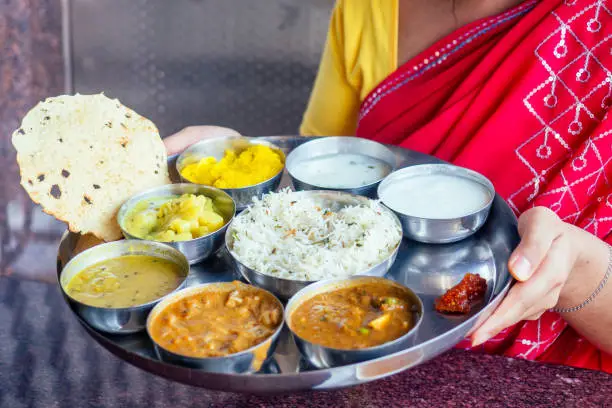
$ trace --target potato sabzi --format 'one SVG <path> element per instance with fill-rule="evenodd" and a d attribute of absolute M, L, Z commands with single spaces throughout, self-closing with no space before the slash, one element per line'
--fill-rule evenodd
<path fill-rule="evenodd" d="M 124 228 L 132 235 L 142 239 L 164 242 L 185 241 L 205 236 L 223 227 L 225 220 L 216 210 L 212 199 L 202 195 L 184 194 L 179 197 L 163 197 L 152 199 L 146 199 L 136 204 L 125 219 Z"/>

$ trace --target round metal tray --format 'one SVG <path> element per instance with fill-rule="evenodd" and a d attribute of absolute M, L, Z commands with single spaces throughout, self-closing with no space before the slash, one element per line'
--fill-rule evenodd
<path fill-rule="evenodd" d="M 321 390 L 348 387 L 386 377 L 423 363 L 451 348 L 466 336 L 479 319 L 485 317 L 495 309 L 509 288 L 512 280 L 507 268 L 508 257 L 518 242 L 515 216 L 504 201 L 497 195 L 486 225 L 476 234 L 462 242 L 446 245 L 426 245 L 403 239 L 397 259 L 387 276 L 413 289 L 421 298 L 425 307 L 423 323 L 419 328 L 414 346 L 392 355 L 362 363 L 321 370 L 310 367 L 301 357 L 288 331 L 284 329 L 274 356 L 257 374 L 216 374 L 164 363 L 155 356 L 151 342 L 145 333 L 119 336 L 102 333 L 81 322 L 89 334 L 104 347 L 123 360 L 151 373 L 176 381 L 195 386 L 218 390 L 262 394 L 314 389 Z M 489 281 L 485 302 L 474 308 L 468 316 L 445 316 L 434 312 L 434 299 L 459 282 L 467 272 L 477 273 Z M 210 259 L 192 266 L 188 285 L 206 282 L 240 280 L 226 251 L 222 250 Z M 391 147 L 396 154 L 398 168 L 418 164 L 440 162 L 435 158 L 397 147 Z M 79 239 L 79 234 L 66 233 L 60 243 L 58 261 L 58 274 L 64 264 L 70 259 Z M 283 149 L 286 153 L 307 139 L 295 136 L 276 136 L 265 138 Z M 281 186 L 287 186 L 291 184 L 285 173 Z M 170 159 L 173 170 L 176 156 Z M 174 171 L 173 180 L 179 180 Z"/>

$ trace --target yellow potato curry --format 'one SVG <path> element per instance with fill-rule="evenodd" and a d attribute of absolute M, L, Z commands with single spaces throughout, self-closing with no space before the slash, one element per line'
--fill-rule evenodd
<path fill-rule="evenodd" d="M 290 323 L 292 331 L 302 338 L 313 343 L 336 349 L 361 349 L 380 345 L 396 339 L 408 332 L 413 326 L 412 303 L 406 292 L 401 288 L 390 284 L 377 282 L 361 284 L 318 294 L 300 304 L 291 315 Z"/>
<path fill-rule="evenodd" d="M 186 241 L 207 235 L 223 227 L 225 220 L 215 209 L 212 199 L 202 195 L 184 194 L 179 197 L 172 197 L 147 199 L 137 203 L 127 216 L 124 222 L 124 228 L 132 235 L 141 239 L 164 242 Z"/>
<path fill-rule="evenodd" d="M 68 283 L 65 288 L 68 295 L 74 299 L 84 304 L 97 307 L 110 308 L 122 308 L 142 305 L 163 297 L 174 290 L 181 284 L 185 277 L 179 266 L 172 262 L 161 258 L 143 255 L 127 255 L 103 261 L 88 267 L 76 274 Z"/>
<path fill-rule="evenodd" d="M 169 305 L 155 316 L 149 327 L 149 332 L 154 341 L 166 350 L 181 355 L 192 357 L 222 357 L 248 349 L 263 342 L 273 334 L 282 322 L 282 313 L 281 306 L 273 296 L 254 287 L 235 281 L 229 290 L 204 290 L 177 300 Z"/>
<path fill-rule="evenodd" d="M 181 175 L 186 179 L 194 183 L 212 186 L 219 188 L 242 188 L 263 182 L 273 177 L 284 168 L 284 157 L 276 150 L 264 145 L 254 145 L 238 153 L 232 150 L 227 150 L 223 158 L 218 161 L 213 157 L 205 157 L 198 162 L 187 165 L 181 171 Z"/>

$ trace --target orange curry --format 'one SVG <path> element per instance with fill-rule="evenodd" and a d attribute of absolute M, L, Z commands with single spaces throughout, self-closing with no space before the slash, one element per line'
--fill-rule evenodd
<path fill-rule="evenodd" d="M 204 290 L 179 299 L 169 305 L 155 316 L 150 326 L 151 337 L 164 349 L 177 354 L 193 357 L 221 357 L 243 351 L 263 342 L 274 333 L 282 321 L 282 307 L 272 295 L 249 285 L 235 281 L 228 290 Z"/>
<path fill-rule="evenodd" d="M 319 294 L 303 302 L 291 315 L 291 327 L 296 335 L 313 343 L 336 349 L 358 349 L 376 346 L 397 339 L 409 331 L 413 326 L 412 302 L 407 292 L 401 288 L 388 283 L 377 282 L 356 285 Z"/>

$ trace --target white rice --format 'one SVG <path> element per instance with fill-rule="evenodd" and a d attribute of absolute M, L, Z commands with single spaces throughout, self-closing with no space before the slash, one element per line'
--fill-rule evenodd
<path fill-rule="evenodd" d="M 335 213 L 324 208 L 320 208 L 312 198 L 298 195 L 288 190 L 277 193 L 268 194 L 261 200 L 255 200 L 252 206 L 234 220 L 231 233 L 233 237 L 233 251 L 239 261 L 250 268 L 267 275 L 293 280 L 314 281 L 326 278 L 339 278 L 348 277 L 362 272 L 386 259 L 395 250 L 401 239 L 401 231 L 394 219 L 388 212 L 383 210 L 379 202 L 370 199 L 368 205 L 347 207 Z"/>

